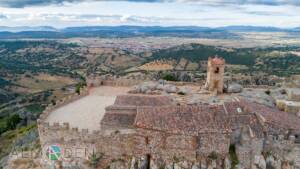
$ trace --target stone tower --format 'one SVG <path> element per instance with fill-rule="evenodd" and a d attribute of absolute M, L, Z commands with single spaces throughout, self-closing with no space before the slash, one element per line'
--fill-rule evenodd
<path fill-rule="evenodd" d="M 210 91 L 220 94 L 221 93 L 223 93 L 224 78 L 225 60 L 216 56 L 213 58 L 209 57 L 208 59 L 207 74 L 207 80 L 205 86 L 205 88 L 209 90 Z"/>

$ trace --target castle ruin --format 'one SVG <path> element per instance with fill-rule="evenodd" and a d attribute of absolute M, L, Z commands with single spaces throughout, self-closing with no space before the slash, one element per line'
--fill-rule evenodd
<path fill-rule="evenodd" d="M 90 160 L 86 152 L 97 152 L 101 154 L 101 163 L 98 168 L 123 169 L 224 169 L 234 168 L 255 169 L 266 169 L 268 159 L 272 158 L 274 163 L 268 163 L 271 167 L 281 169 L 300 169 L 300 120 L 296 115 L 283 112 L 273 108 L 241 98 L 234 98 L 230 101 L 225 101 L 221 104 L 205 104 L 189 105 L 180 103 L 172 98 L 175 96 L 165 95 L 133 94 L 116 94 L 113 104 L 103 107 L 104 115 L 95 120 L 93 126 L 99 126 L 94 130 L 79 128 L 70 123 L 61 121 L 53 123 L 49 120 L 49 116 L 65 106 L 74 102 L 92 96 L 85 91 L 82 95 L 69 98 L 72 102 L 65 100 L 47 108 L 38 121 L 38 127 L 43 153 L 51 144 L 60 145 L 67 153 L 60 160 L 62 168 L 70 166 L 86 168 L 85 164 Z M 209 58 L 207 84 L 211 91 L 223 92 L 223 79 L 225 63 L 223 58 Z M 99 85 L 114 84 L 114 86 L 106 86 L 105 91 L 118 89 L 117 83 L 124 85 L 128 82 L 119 81 L 115 84 L 112 80 L 108 82 L 102 79 Z M 44 153 L 43 159 L 46 164 L 49 160 Z M 83 116 L 89 116 L 86 110 L 82 112 Z M 96 111 L 100 114 L 102 110 L 97 107 Z M 78 156 L 77 151 L 85 152 Z M 93 85 L 98 84 L 93 81 Z M 108 96 L 104 95 L 103 99 Z"/>

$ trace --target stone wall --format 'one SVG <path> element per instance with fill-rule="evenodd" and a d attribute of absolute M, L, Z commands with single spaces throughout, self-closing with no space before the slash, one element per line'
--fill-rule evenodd
<path fill-rule="evenodd" d="M 133 124 L 134 124 L 135 119 L 137 110 L 137 108 L 132 106 L 133 107 L 125 106 L 110 106 L 106 108 L 106 112 L 102 120 L 101 121 L 101 129 L 109 129 L 128 128 L 134 128 Z"/>
<path fill-rule="evenodd" d="M 276 105 L 279 110 L 287 112 L 296 114 L 298 117 L 300 114 L 299 114 L 300 112 L 300 103 L 299 101 L 295 101 L 283 100 L 280 99 L 276 100 Z M 293 97 L 291 98 L 295 98 L 297 97 Z"/>
<path fill-rule="evenodd" d="M 103 85 L 106 86 L 121 86 L 128 87 L 140 84 L 141 83 L 145 81 L 141 79 L 129 79 L 123 78 L 105 77 L 98 77 L 96 78 L 89 78 L 87 81 L 87 86 L 91 87 L 95 87 Z"/>
<path fill-rule="evenodd" d="M 239 167 L 247 169 L 253 168 L 266 169 L 266 165 L 276 165 L 269 161 L 274 158 L 279 169 L 289 169 L 291 168 L 300 169 L 300 145 L 295 143 L 296 139 L 294 135 L 275 135 L 263 136 L 257 132 L 254 125 L 249 124 L 248 127 L 241 129 L 237 141 L 231 143 L 231 137 L 230 133 L 219 133 L 215 132 L 207 133 L 202 133 L 198 135 L 180 134 L 172 134 L 154 130 L 142 129 L 135 129 L 130 127 L 115 129 L 107 128 L 104 130 L 94 131 L 90 131 L 86 129 L 70 128 L 69 123 L 58 123 L 50 124 L 45 121 L 53 110 L 86 96 L 88 92 L 85 88 L 80 95 L 73 95 L 65 99 L 58 101 L 56 105 L 47 107 L 38 120 L 38 128 L 44 161 L 47 161 L 46 150 L 50 145 L 57 144 L 64 150 L 63 165 L 83 166 L 87 163 L 92 152 L 98 152 L 104 155 L 101 162 L 101 168 L 120 169 L 139 169 L 146 165 L 150 162 L 151 169 L 168 169 L 172 168 L 181 169 L 219 169 L 224 168 L 229 169 L 232 161 L 230 161 L 229 148 L 230 144 L 235 144 L 236 148 L 236 152 L 239 162 Z M 274 127 L 274 133 L 285 133 Z M 252 117 L 251 120 L 246 120 L 247 122 L 257 124 Z M 123 114 L 132 114 L 131 111 L 124 110 Z M 263 122 L 267 127 L 272 128 L 272 125 Z M 245 121 L 240 122 L 245 125 Z M 264 131 L 260 127 L 259 131 Z"/>
<path fill-rule="evenodd" d="M 292 88 L 288 90 L 288 96 L 289 100 L 293 101 L 297 101 L 300 102 L 300 89 L 296 88 Z"/>

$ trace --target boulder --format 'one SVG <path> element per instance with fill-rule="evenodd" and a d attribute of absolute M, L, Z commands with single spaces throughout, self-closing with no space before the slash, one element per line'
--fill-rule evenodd
<path fill-rule="evenodd" d="M 269 95 L 267 95 L 264 91 L 260 90 L 252 89 L 247 89 L 243 90 L 243 92 L 238 94 L 240 96 L 247 99 L 247 100 L 255 102 L 266 105 L 270 107 L 275 107 L 276 103 L 273 97 Z"/>
<path fill-rule="evenodd" d="M 167 164 L 165 167 L 165 169 L 174 169 L 174 164 L 172 162 L 171 164 Z"/>
<path fill-rule="evenodd" d="M 185 87 L 181 87 L 183 88 L 179 88 L 178 93 L 184 94 L 185 95 L 191 93 L 191 90 Z"/>
<path fill-rule="evenodd" d="M 201 168 L 199 164 L 193 164 L 192 168 L 190 169 L 200 169 Z"/>
<path fill-rule="evenodd" d="M 266 169 L 266 162 L 263 156 L 261 155 L 256 155 L 254 158 L 254 163 L 257 168 L 258 169 Z"/>
<path fill-rule="evenodd" d="M 207 161 L 205 159 L 201 159 L 201 164 L 200 165 L 201 169 L 207 169 Z"/>
<path fill-rule="evenodd" d="M 131 161 L 130 169 L 138 169 L 138 164 L 137 160 L 133 157 Z"/>
<path fill-rule="evenodd" d="M 173 85 L 168 84 L 164 86 L 164 91 L 166 91 L 168 93 L 176 93 L 177 91 L 177 87 L 174 85 Z"/>
<path fill-rule="evenodd" d="M 158 165 L 153 161 L 151 161 L 150 164 L 150 168 L 153 169 L 159 169 Z"/>
<path fill-rule="evenodd" d="M 227 92 L 230 93 L 238 93 L 242 92 L 243 88 L 240 84 L 234 83 L 233 84 L 229 84 L 229 86 L 227 88 Z"/>
<path fill-rule="evenodd" d="M 276 159 L 272 156 L 268 156 L 266 159 L 266 168 L 269 169 L 281 169 L 281 162 L 278 158 L 278 160 L 274 160 Z"/>
<path fill-rule="evenodd" d="M 227 156 L 224 161 L 224 169 L 231 169 L 231 161 Z"/>
<path fill-rule="evenodd" d="M 245 169 L 245 167 L 243 165 L 239 164 L 236 166 L 236 169 Z"/>

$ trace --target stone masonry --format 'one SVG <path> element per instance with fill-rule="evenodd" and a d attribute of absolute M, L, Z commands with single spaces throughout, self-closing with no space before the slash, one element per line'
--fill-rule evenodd
<path fill-rule="evenodd" d="M 62 157 L 55 163 L 61 168 L 91 168 L 91 154 L 95 152 L 102 157 L 97 168 L 102 169 L 209 169 L 293 169 L 300 169 L 300 120 L 295 114 L 287 113 L 261 104 L 238 98 L 218 104 L 200 104 L 194 105 L 180 104 L 169 95 L 126 94 L 117 96 L 113 105 L 106 107 L 106 112 L 100 123 L 100 128 L 95 131 L 70 127 L 69 123 L 47 123 L 46 119 L 52 111 L 71 102 L 87 95 L 89 90 L 84 90 L 81 95 L 76 95 L 47 108 L 38 121 L 38 127 L 43 155 L 42 159 L 46 169 L 52 162 L 46 156 L 48 147 L 52 145 L 59 145 L 63 151 Z M 208 68 L 207 86 L 209 90 L 219 93 L 223 93 L 223 79 L 225 64 L 224 58 L 209 58 Z M 117 81 L 105 80 L 90 81 L 89 86 L 100 85 L 131 85 L 138 82 L 125 80 Z"/>
<path fill-rule="evenodd" d="M 208 59 L 207 74 L 207 79 L 205 87 L 210 91 L 219 93 L 223 93 L 224 79 L 225 64 L 225 60 L 216 56 L 216 57 Z"/>

